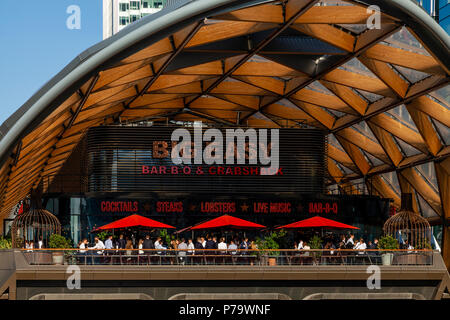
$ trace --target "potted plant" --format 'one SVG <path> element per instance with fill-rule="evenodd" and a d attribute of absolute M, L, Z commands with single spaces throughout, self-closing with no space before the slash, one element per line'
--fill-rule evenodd
<path fill-rule="evenodd" d="M 111 235 L 113 235 L 107 231 L 103 231 L 97 234 L 97 235 L 100 240 L 105 241 L 106 241 L 107 238 Z"/>
<path fill-rule="evenodd" d="M 279 243 L 281 240 L 286 234 L 285 230 L 280 230 L 282 231 L 276 232 L 277 231 L 272 232 L 263 239 L 258 239 L 257 241 L 257 245 L 259 250 L 267 250 L 268 262 L 269 266 L 273 266 L 277 265 L 277 261 L 276 257 L 280 256 L 280 251 L 273 251 L 280 248 L 280 244 Z"/>
<path fill-rule="evenodd" d="M 395 250 L 399 248 L 399 244 L 397 240 L 391 236 L 384 236 L 379 239 L 379 241 L 378 245 L 380 249 L 385 250 Z M 389 252 L 383 252 L 381 256 L 383 265 L 391 265 L 392 263 L 393 257 L 393 253 Z"/>
<path fill-rule="evenodd" d="M 309 245 L 311 249 L 322 249 L 322 240 L 319 236 L 315 235 L 309 240 Z M 316 259 L 318 259 L 322 256 L 322 252 L 320 251 L 317 251 L 312 253 Z"/>
<path fill-rule="evenodd" d="M 0 250 L 3 249 L 11 249 L 12 247 L 12 243 L 10 239 L 8 239 L 1 237 L 0 240 Z"/>
<path fill-rule="evenodd" d="M 56 234 L 52 234 L 49 239 L 49 247 L 53 249 L 64 249 L 71 248 L 70 241 L 69 241 L 64 237 L 60 235 Z M 64 262 L 64 252 L 60 251 L 54 251 L 52 254 L 52 259 L 54 264 L 63 264 Z"/>

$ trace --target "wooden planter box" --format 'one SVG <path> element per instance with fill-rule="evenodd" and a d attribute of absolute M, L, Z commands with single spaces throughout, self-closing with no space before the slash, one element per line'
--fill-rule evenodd
<path fill-rule="evenodd" d="M 395 256 L 393 263 L 393 264 L 404 265 L 425 265 L 430 264 L 431 257 L 427 255 L 419 253 L 408 253 L 404 254 Z"/>

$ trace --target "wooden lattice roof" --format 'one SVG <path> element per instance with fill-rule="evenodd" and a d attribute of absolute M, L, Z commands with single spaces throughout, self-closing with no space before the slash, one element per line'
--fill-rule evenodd
<path fill-rule="evenodd" d="M 198 0 L 145 18 L 108 40 L 84 53 L 50 84 L 15 115 L 17 123 L 8 122 L 17 134 L 3 131 L 2 164 L 0 171 L 0 193 L 1 213 L 3 217 L 45 177 L 57 174 L 88 128 L 104 124 L 131 123 L 141 121 L 201 121 L 214 125 L 254 127 L 318 127 L 329 131 L 329 182 L 352 192 L 352 184 L 364 177 L 370 177 L 372 192 L 392 199 L 399 206 L 401 191 L 416 194 L 414 205 L 417 210 L 432 212 L 428 216 L 448 217 L 450 210 L 450 142 L 449 59 L 442 55 L 449 42 L 448 38 L 436 42 L 422 36 L 428 31 L 401 10 L 389 12 L 389 1 L 365 1 L 379 4 L 383 11 L 380 29 L 368 29 L 366 23 L 370 15 L 366 6 L 356 1 L 325 0 L 247 1 L 209 1 L 209 7 L 196 13 L 194 6 L 208 3 Z M 57 86 L 66 85 L 45 101 L 41 98 L 53 92 Z M 79 72 L 80 77 L 67 79 L 75 72 Z"/>

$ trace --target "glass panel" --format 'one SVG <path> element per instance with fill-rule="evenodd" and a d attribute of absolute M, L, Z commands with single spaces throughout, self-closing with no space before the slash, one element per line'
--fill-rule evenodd
<path fill-rule="evenodd" d="M 354 58 L 349 61 L 338 68 L 351 72 L 374 78 L 377 78 L 367 67 L 356 58 Z"/>
<path fill-rule="evenodd" d="M 440 122 L 432 118 L 430 118 L 436 129 L 437 129 L 442 140 L 445 145 L 450 145 L 450 128 L 449 128 Z"/>
<path fill-rule="evenodd" d="M 407 157 L 413 156 L 418 154 L 422 153 L 422 152 L 410 145 L 406 143 L 400 139 L 395 136 L 391 135 L 394 139 L 400 148 Z"/>
<path fill-rule="evenodd" d="M 339 142 L 333 134 L 329 134 L 328 136 L 328 140 L 329 144 L 344 152 L 345 152 L 343 148 L 342 147 Z"/>
<path fill-rule="evenodd" d="M 434 166 L 432 162 L 430 162 L 414 167 L 417 171 L 424 179 L 436 193 L 439 193 L 436 175 Z"/>
<path fill-rule="evenodd" d="M 365 121 L 363 121 L 359 123 L 352 126 L 352 128 L 364 135 L 366 136 L 378 144 L 378 142 L 376 138 L 373 134 L 369 127 Z"/>
<path fill-rule="evenodd" d="M 330 95 L 334 95 L 334 94 L 318 81 L 314 81 L 314 82 L 307 86 L 307 88 L 312 90 L 318 92 Z"/>
<path fill-rule="evenodd" d="M 406 108 L 404 104 L 394 108 L 386 112 L 385 114 L 398 121 L 405 125 L 416 132 L 418 132 L 418 131 L 412 118 Z"/>
<path fill-rule="evenodd" d="M 423 217 L 428 218 L 433 217 L 437 217 L 438 215 L 429 205 L 420 195 L 420 194 L 416 192 L 416 193 L 418 200 L 421 213 L 420 211 L 420 213 Z"/>
<path fill-rule="evenodd" d="M 364 98 L 370 102 L 374 102 L 382 98 L 384 98 L 383 96 L 373 93 L 369 92 L 359 89 L 353 89 L 358 93 Z"/>
<path fill-rule="evenodd" d="M 394 47 L 413 52 L 425 55 L 430 56 L 430 55 L 418 40 L 408 31 L 406 27 L 403 27 L 400 31 L 385 39 L 383 43 Z"/>
<path fill-rule="evenodd" d="M 439 103 L 444 106 L 448 109 L 450 109 L 450 85 L 448 85 L 431 93 L 428 96 L 436 102 Z"/>
<path fill-rule="evenodd" d="M 367 25 L 365 24 L 338 24 L 338 26 L 340 26 L 354 33 L 359 34 L 367 30 Z"/>
<path fill-rule="evenodd" d="M 380 175 L 391 188 L 398 194 L 400 194 L 401 190 L 399 185 L 398 178 L 396 172 L 388 172 L 390 173 L 385 173 Z"/>
<path fill-rule="evenodd" d="M 369 161 L 372 165 L 373 166 L 379 166 L 384 164 L 384 162 L 383 162 L 374 156 L 367 152 L 362 150 L 364 154 Z"/>
<path fill-rule="evenodd" d="M 400 66 L 396 65 L 395 64 L 395 68 L 400 74 L 402 76 L 406 79 L 411 83 L 414 83 L 422 80 L 430 76 L 430 74 L 429 74 L 415 70 Z"/>

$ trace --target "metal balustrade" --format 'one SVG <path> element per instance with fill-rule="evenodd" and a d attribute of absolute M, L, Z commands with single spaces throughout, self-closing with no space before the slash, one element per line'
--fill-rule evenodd
<path fill-rule="evenodd" d="M 322 249 L 301 250 L 291 249 L 259 250 L 253 249 L 235 249 L 222 250 L 214 249 L 188 249 L 184 250 L 166 249 L 114 249 L 97 251 L 97 249 L 35 249 L 31 250 L 21 249 L 27 261 L 31 265 L 116 265 L 148 266 L 157 265 L 188 265 L 192 266 L 209 265 L 237 265 L 260 266 L 303 266 L 311 265 L 315 266 L 334 265 L 411 265 L 424 266 L 433 264 L 433 250 L 382 250 Z"/>

